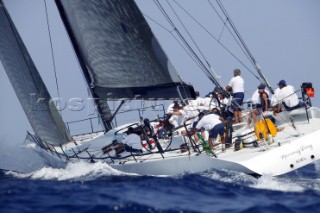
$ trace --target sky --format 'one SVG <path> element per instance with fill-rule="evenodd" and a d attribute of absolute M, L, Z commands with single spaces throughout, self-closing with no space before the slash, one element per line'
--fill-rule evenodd
<path fill-rule="evenodd" d="M 298 90 L 302 82 L 312 82 L 315 88 L 316 96 L 312 101 L 315 106 L 320 106 L 320 101 L 317 95 L 320 88 L 320 74 L 319 70 L 320 58 L 320 0 L 221 0 L 241 35 L 269 81 L 275 89 L 279 80 L 284 79 Z M 43 0 L 4 0 L 5 4 L 43 79 L 47 86 L 52 97 L 59 97 L 55 80 L 46 17 L 45 5 Z M 88 99 L 88 94 L 83 76 L 67 35 L 56 8 L 54 1 L 47 1 L 50 29 L 55 57 L 60 97 L 66 102 L 72 98 Z M 155 5 L 152 0 L 136 0 L 137 4 L 145 15 L 150 17 L 158 22 L 156 23 L 147 18 L 152 30 L 183 80 L 192 84 L 203 96 L 213 89 L 214 85 L 210 82 L 168 31 L 172 29 Z M 174 1 L 169 1 L 187 28 L 208 61 L 221 78 L 222 83 L 226 85 L 232 76 L 234 68 L 240 68 L 245 82 L 245 99 L 250 98 L 260 82 L 244 67 L 236 60 L 177 6 Z M 22 143 L 28 130 L 32 130 L 10 84 L 5 72 L 0 63 L 0 143 L 8 142 L 13 145 Z M 205 27 L 209 32 L 220 40 L 231 52 L 235 54 L 249 67 L 251 71 L 255 71 L 238 47 L 215 13 L 207 0 L 177 0 L 177 2 Z M 64 121 L 71 121 L 94 116 L 91 101 L 87 100 L 84 110 L 79 111 L 63 110 L 62 114 Z M 181 27 L 165 0 L 160 0 L 185 37 L 191 41 Z M 210 1 L 217 7 L 215 1 Z M 161 24 L 161 28 L 157 23 Z"/>

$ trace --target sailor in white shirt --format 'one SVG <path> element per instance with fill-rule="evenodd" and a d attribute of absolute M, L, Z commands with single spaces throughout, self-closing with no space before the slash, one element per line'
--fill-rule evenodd
<path fill-rule="evenodd" d="M 169 113 L 174 111 L 173 108 L 174 105 L 179 103 L 179 100 L 174 100 L 173 103 L 172 103 L 168 106 L 167 111 L 166 113 L 169 114 Z"/>
<path fill-rule="evenodd" d="M 278 83 L 280 90 L 277 96 L 278 96 L 279 101 L 282 101 L 283 105 L 286 109 L 288 111 L 290 111 L 298 108 L 303 106 L 303 105 L 299 100 L 295 90 L 293 86 L 289 85 L 287 85 L 285 80 L 282 80 Z"/>
<path fill-rule="evenodd" d="M 183 109 L 179 104 L 175 104 L 173 107 L 173 110 L 174 111 L 167 113 L 172 115 L 170 119 L 169 120 L 170 123 L 175 126 L 175 128 L 179 126 L 183 125 L 184 121 L 185 123 L 186 117 L 186 113 Z"/>
<path fill-rule="evenodd" d="M 193 133 L 194 133 L 199 130 L 204 129 L 208 130 L 209 132 L 209 145 L 212 150 L 214 150 L 213 142 L 220 134 L 221 139 L 222 147 L 223 152 L 225 150 L 225 146 L 224 127 L 224 123 L 220 120 L 222 120 L 222 118 L 215 114 L 210 114 L 206 115 L 202 112 L 197 116 L 199 116 L 199 120 L 195 128 Z"/>
<path fill-rule="evenodd" d="M 140 136 L 134 133 L 134 129 L 131 127 L 129 127 L 127 131 L 127 137 L 121 142 L 126 146 L 124 147 L 125 151 L 130 152 L 135 152 L 142 153 L 142 149 L 141 140 Z"/>
<path fill-rule="evenodd" d="M 280 100 L 279 97 L 280 88 L 276 88 L 274 91 L 274 93 L 271 98 L 271 106 L 276 107 L 274 106 L 278 105 Z"/>
<path fill-rule="evenodd" d="M 233 97 L 231 105 L 231 107 L 234 113 L 234 123 L 242 122 L 241 121 L 241 116 L 242 106 L 244 98 L 244 81 L 242 77 L 240 76 L 241 72 L 239 69 L 235 69 L 234 72 L 234 77 L 232 78 L 231 79 L 226 88 L 226 90 L 231 92 L 232 90 Z"/>
<path fill-rule="evenodd" d="M 214 109 L 215 107 L 216 109 L 218 105 L 216 99 L 213 98 L 212 94 L 208 94 L 208 96 L 207 94 L 203 100 L 203 102 L 202 106 L 198 107 L 199 110 L 205 110 L 210 111 Z"/>
<path fill-rule="evenodd" d="M 223 107 L 229 106 L 230 102 L 231 101 L 227 98 L 221 93 L 218 94 L 218 95 L 220 103 Z"/>
<path fill-rule="evenodd" d="M 190 123 L 196 122 L 194 121 L 197 121 L 199 112 L 195 107 L 189 104 L 189 101 L 185 101 L 185 102 L 183 105 L 182 103 L 183 109 L 186 113 L 186 117 L 184 118 L 188 119 L 192 119 L 190 121 Z"/>
<path fill-rule="evenodd" d="M 194 100 L 189 100 L 189 106 L 192 106 L 196 108 L 197 109 L 199 109 L 199 107 L 203 106 L 203 98 L 201 97 L 200 96 L 198 91 L 194 92 L 196 93 L 196 99 Z"/>

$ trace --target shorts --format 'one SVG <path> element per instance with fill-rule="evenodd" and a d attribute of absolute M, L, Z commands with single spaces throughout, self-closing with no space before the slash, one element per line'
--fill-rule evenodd
<path fill-rule="evenodd" d="M 299 102 L 296 106 L 290 107 L 285 104 L 285 102 L 283 102 L 283 105 L 287 111 L 291 111 L 305 106 L 303 102 Z"/>
<path fill-rule="evenodd" d="M 126 144 L 125 143 L 125 148 L 124 146 L 125 151 L 129 152 L 142 153 L 144 152 L 140 149 L 136 149 Z"/>
<path fill-rule="evenodd" d="M 252 107 L 254 109 L 259 109 L 263 106 L 260 104 L 253 104 Z"/>
<path fill-rule="evenodd" d="M 217 135 L 223 136 L 224 134 L 224 124 L 222 123 L 220 123 L 216 125 L 209 131 L 209 138 L 211 138 L 215 139 L 219 136 Z"/>
<path fill-rule="evenodd" d="M 232 110 L 237 111 L 242 111 L 242 106 L 244 98 L 244 93 L 242 92 L 237 92 L 239 93 L 234 93 L 233 96 L 233 98 L 231 102 L 231 106 Z"/>

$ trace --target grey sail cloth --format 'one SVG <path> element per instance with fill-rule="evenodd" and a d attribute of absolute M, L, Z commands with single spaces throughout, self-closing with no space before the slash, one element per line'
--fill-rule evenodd
<path fill-rule="evenodd" d="M 147 23 L 141 12 L 133 0 L 56 0 L 60 14 L 65 25 L 74 47 L 89 85 L 96 96 L 105 100 L 132 99 L 138 100 L 145 99 L 195 98 L 193 87 L 183 82 L 163 51 Z"/>
<path fill-rule="evenodd" d="M 36 135 L 41 141 L 55 146 L 63 144 L 69 141 L 72 139 L 55 106 L 53 103 L 45 85 L 32 60 L 8 13 L 2 0 L 0 0 L 0 59 L 3 66 L 27 117 Z"/>

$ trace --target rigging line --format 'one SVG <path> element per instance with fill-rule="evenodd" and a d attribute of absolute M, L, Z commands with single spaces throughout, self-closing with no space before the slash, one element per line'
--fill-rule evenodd
<path fill-rule="evenodd" d="M 167 20 L 172 26 L 175 30 L 175 31 L 181 40 L 190 52 L 194 58 L 197 62 L 200 67 L 200 68 L 208 78 L 210 80 L 217 86 L 223 90 L 223 89 L 220 85 L 212 75 L 205 65 L 192 48 L 180 32 L 175 26 L 173 22 L 168 15 L 161 5 L 157 0 L 157 5 L 163 14 L 167 19 Z"/>
<path fill-rule="evenodd" d="M 49 19 L 48 15 L 48 11 L 47 7 L 46 0 L 44 0 L 45 10 L 46 14 L 46 18 L 48 33 L 50 42 L 51 52 L 52 59 L 53 65 L 55 76 L 56 84 L 58 95 L 60 98 L 59 90 L 59 86 L 57 78 L 56 67 L 55 59 L 54 55 L 52 39 L 51 35 Z"/>
<path fill-rule="evenodd" d="M 144 13 L 142 14 L 153 22 L 161 27 L 161 28 L 170 33 L 173 31 L 174 31 L 174 29 L 172 30 L 167 29 L 167 28 L 154 19 L 148 15 Z"/>
<path fill-rule="evenodd" d="M 181 42 L 173 33 L 174 30 L 170 30 L 165 27 L 157 21 L 152 18 L 146 14 L 144 13 L 143 15 L 148 18 L 156 24 L 160 26 L 163 29 L 172 35 L 173 37 L 183 49 L 190 57 L 197 65 L 200 69 L 201 68 L 197 61 L 192 57 L 191 53 L 189 53 L 185 46 L 181 43 Z"/>
<path fill-rule="evenodd" d="M 274 94 L 274 90 L 273 89 L 270 85 L 266 78 L 262 73 L 261 69 L 257 63 L 255 59 L 251 53 L 248 47 L 244 41 L 242 37 L 236 27 L 232 21 L 230 17 L 220 0 L 216 0 L 216 1 L 226 17 L 228 18 L 228 21 L 231 26 L 233 30 L 236 34 L 240 41 L 250 57 L 258 73 L 263 80 L 264 82 L 267 86 L 272 94 Z"/>
<path fill-rule="evenodd" d="M 171 3 L 170 4 L 168 0 L 167 1 L 167 2 L 173 12 L 185 30 L 194 44 L 201 55 L 205 61 L 209 66 L 210 67 L 211 67 L 208 61 L 201 50 L 199 46 L 198 46 L 190 32 L 189 32 L 187 28 L 180 18 L 177 13 L 172 6 Z M 177 4 L 176 0 L 172 0 L 176 3 Z"/>
<path fill-rule="evenodd" d="M 198 50 L 201 55 L 208 66 L 210 69 L 211 65 L 210 64 L 204 55 L 188 30 L 173 8 L 171 4 L 167 1 L 168 4 L 175 15 L 179 21 L 182 26 L 189 36 L 191 40 Z M 197 58 L 200 64 L 203 68 L 202 68 L 205 73 L 209 79 L 211 79 L 215 85 L 222 89 L 223 89 L 220 83 L 220 82 L 217 81 L 210 71 L 205 65 L 199 57 L 197 55 Z M 195 56 L 196 54 L 189 44 L 187 45 L 189 45 L 191 49 L 194 52 Z"/>
<path fill-rule="evenodd" d="M 52 39 L 51 35 L 49 19 L 47 5 L 46 0 L 44 0 L 45 11 L 46 15 L 46 19 L 48 32 L 50 43 L 51 50 L 51 54 L 53 66 L 55 77 L 56 86 L 57 92 L 59 98 L 61 97 L 60 94 L 59 86 L 57 76 L 56 68 L 56 64 L 54 54 Z M 60 114 L 62 117 L 62 112 L 60 109 Z"/>
<path fill-rule="evenodd" d="M 225 28 L 227 28 L 226 22 L 227 24 L 227 18 L 223 23 L 223 27 L 220 34 L 219 38 L 219 42 L 220 41 L 223 34 Z"/>
<path fill-rule="evenodd" d="M 226 17 L 226 20 L 223 19 L 215 7 L 211 2 L 212 1 L 208 0 L 209 3 L 211 7 L 215 12 L 220 19 L 224 24 L 224 25 L 228 30 L 230 34 L 234 39 L 236 43 L 237 43 L 241 50 L 253 66 L 253 67 L 255 66 L 252 62 L 252 60 L 251 60 L 249 55 L 248 54 L 245 50 L 243 46 L 240 44 L 238 39 L 236 38 L 234 34 L 231 30 L 225 23 L 229 21 L 229 17 Z M 219 39 L 220 41 L 220 38 Z"/>
<path fill-rule="evenodd" d="M 177 18 L 184 29 L 187 33 L 201 55 L 206 63 L 208 67 L 208 68 L 203 64 L 206 74 L 209 78 L 210 79 L 212 79 L 212 81 L 220 90 L 224 91 L 224 89 L 220 80 L 216 74 L 214 70 L 201 50 L 197 43 L 194 39 L 190 32 L 189 32 L 187 28 L 180 18 L 177 13 L 169 2 L 168 0 L 166 1 Z M 174 0 L 175 4 L 179 6 L 179 4 Z M 201 62 L 202 64 L 202 61 Z"/>
<path fill-rule="evenodd" d="M 243 39 L 240 33 L 239 32 L 231 19 L 231 18 L 224 7 L 220 0 L 216 0 L 216 1 L 223 13 L 227 19 L 227 20 L 232 28 L 234 32 L 239 39 L 239 40 L 247 52 L 253 62 L 256 63 L 255 59 L 251 53 L 249 49 Z"/>
<path fill-rule="evenodd" d="M 193 57 L 191 54 L 181 42 L 173 33 L 175 31 L 175 27 L 174 26 L 173 27 L 171 22 L 167 20 L 169 23 L 173 28 L 173 30 L 169 30 L 166 28 L 161 24 L 146 14 L 142 14 L 144 15 L 152 21 L 158 25 L 166 31 L 170 33 L 183 49 L 191 58 L 198 66 L 201 69 L 200 65 L 198 63 Z M 154 0 L 154 2 L 160 10 L 163 13 L 161 8 L 157 4 Z M 165 15 L 164 13 L 163 15 Z"/>
<path fill-rule="evenodd" d="M 246 65 L 233 53 L 223 44 L 210 32 L 197 20 L 187 11 L 179 4 L 176 4 L 192 19 L 206 32 L 207 32 L 210 37 L 211 37 L 219 44 L 235 59 L 244 67 L 259 81 L 261 81 L 259 77 Z M 240 45 L 239 45 L 240 47 L 242 46 Z"/>
<path fill-rule="evenodd" d="M 182 25 L 189 36 L 194 44 L 201 55 L 206 63 L 209 69 L 208 70 L 206 66 L 206 68 L 207 76 L 211 78 L 212 79 L 214 79 L 214 83 L 220 90 L 224 91 L 224 89 L 221 82 L 211 65 L 208 61 L 203 53 L 193 38 L 191 34 L 188 30 L 185 25 L 179 17 L 178 15 L 172 6 L 167 0 L 167 2 L 170 7 L 176 16 L 180 23 Z M 174 0 L 175 4 L 182 8 L 181 5 L 178 4 L 176 0 Z"/>
<path fill-rule="evenodd" d="M 198 61 L 194 58 L 193 57 L 191 54 L 181 42 L 175 35 L 171 33 L 175 40 L 176 40 L 186 53 L 190 56 L 191 60 L 193 60 L 200 69 L 202 69 L 202 68 Z"/>
<path fill-rule="evenodd" d="M 159 2 L 158 0 L 154 0 L 154 2 L 159 9 L 165 17 L 166 19 L 173 28 L 182 41 L 186 47 L 190 52 L 190 53 L 195 60 L 197 60 L 198 65 L 199 63 L 200 68 L 213 83 L 216 84 L 214 79 L 211 78 L 210 74 L 205 66 L 194 51 L 193 50 L 192 48 L 185 39 L 176 27 L 173 22 L 168 15 L 162 6 Z"/>

